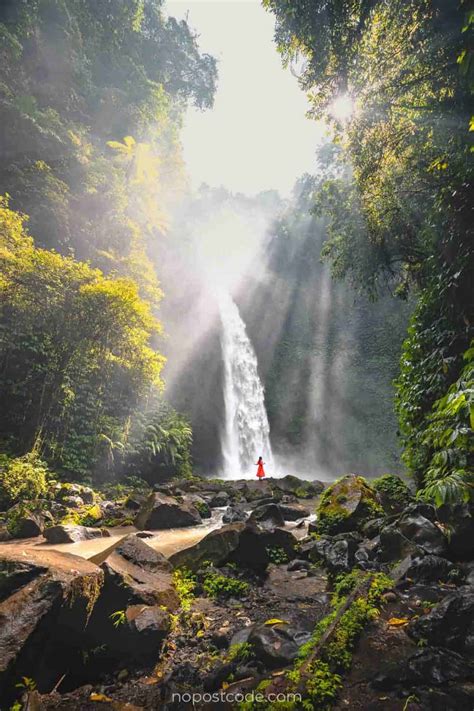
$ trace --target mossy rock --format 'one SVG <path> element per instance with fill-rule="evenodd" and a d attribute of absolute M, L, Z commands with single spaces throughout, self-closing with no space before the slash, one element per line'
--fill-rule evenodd
<path fill-rule="evenodd" d="M 354 474 L 350 474 L 333 483 L 323 494 L 316 511 L 318 518 L 316 526 L 318 532 L 333 535 L 339 533 L 358 529 L 367 520 L 383 515 L 383 510 L 378 501 L 376 492 L 363 477 Z"/>
<path fill-rule="evenodd" d="M 372 486 L 377 493 L 381 504 L 386 513 L 391 514 L 402 512 L 413 500 L 412 494 L 406 483 L 397 475 L 386 474 L 370 482 Z"/>

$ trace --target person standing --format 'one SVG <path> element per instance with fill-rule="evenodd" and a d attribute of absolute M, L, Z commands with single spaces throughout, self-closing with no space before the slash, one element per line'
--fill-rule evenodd
<path fill-rule="evenodd" d="M 256 462 L 257 467 L 258 467 L 256 476 L 257 476 L 259 480 L 261 480 L 265 477 L 264 464 L 262 456 L 260 456 L 257 463 Z"/>

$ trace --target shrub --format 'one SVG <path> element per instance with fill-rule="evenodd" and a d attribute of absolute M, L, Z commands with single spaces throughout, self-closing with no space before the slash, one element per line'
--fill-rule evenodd
<path fill-rule="evenodd" d="M 411 493 L 408 487 L 402 479 L 396 475 L 386 474 L 372 481 L 372 486 L 379 495 L 383 506 L 389 513 L 397 512 L 409 504 L 411 497 Z"/>
<path fill-rule="evenodd" d="M 247 592 L 250 586 L 246 582 L 214 572 L 207 573 L 203 581 L 203 590 L 210 598 L 218 598 L 243 597 Z"/>
<path fill-rule="evenodd" d="M 47 487 L 47 481 L 49 473 L 47 466 L 39 459 L 35 453 L 29 453 L 20 457 L 12 458 L 7 455 L 1 455 L 0 462 L 0 506 L 9 507 L 18 502 L 25 500 L 34 500 L 46 493 Z"/>

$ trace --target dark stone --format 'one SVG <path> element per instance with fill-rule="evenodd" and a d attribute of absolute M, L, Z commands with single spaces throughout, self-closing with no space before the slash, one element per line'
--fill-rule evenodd
<path fill-rule="evenodd" d="M 159 651 L 162 643 L 170 630 L 170 617 L 167 611 L 159 606 L 131 605 L 125 610 L 126 621 L 115 628 L 113 634 L 112 646 L 114 651 L 126 653 L 132 657 L 142 659 L 150 656 L 154 657 Z"/>
<path fill-rule="evenodd" d="M 402 535 L 416 545 L 421 547 L 425 551 L 430 554 L 442 556 L 448 553 L 447 539 L 439 528 L 430 520 L 424 516 L 418 513 L 408 514 L 405 513 L 400 519 L 398 523 L 398 527 Z"/>
<path fill-rule="evenodd" d="M 249 521 L 256 521 L 259 525 L 269 529 L 280 526 L 284 526 L 285 522 L 279 505 L 272 503 L 259 506 L 254 509 L 249 517 Z"/>
<path fill-rule="evenodd" d="M 307 570 L 310 566 L 310 565 L 309 561 L 305 560 L 297 559 L 295 559 L 289 562 L 287 566 L 287 570 L 291 572 L 293 571 L 302 570 Z"/>
<path fill-rule="evenodd" d="M 249 520 L 240 532 L 237 547 L 232 552 L 229 557 L 228 562 L 233 562 L 240 566 L 249 568 L 259 572 L 263 572 L 271 561 L 269 555 L 268 548 L 279 548 L 285 553 L 288 559 L 295 558 L 295 553 L 296 539 L 289 531 L 279 528 L 275 528 L 272 530 L 265 529 L 261 527 L 254 521 Z"/>
<path fill-rule="evenodd" d="M 49 543 L 54 544 L 71 543 L 101 537 L 106 534 L 101 529 L 75 525 L 64 524 L 55 526 L 45 529 L 44 536 Z"/>
<path fill-rule="evenodd" d="M 382 518 L 377 518 L 375 519 L 370 519 L 364 523 L 362 525 L 360 530 L 364 537 L 372 539 L 378 535 L 386 520 Z"/>
<path fill-rule="evenodd" d="M 404 662 L 391 665 L 375 677 L 371 685 L 380 690 L 388 690 L 409 685 L 421 684 L 425 686 L 433 685 L 435 686 L 453 682 L 471 676 L 473 672 L 473 666 L 459 654 L 448 649 L 430 647 L 416 652 Z"/>
<path fill-rule="evenodd" d="M 220 491 L 212 497 L 209 503 L 211 508 L 215 508 L 227 506 L 229 503 L 229 494 L 225 491 Z"/>
<path fill-rule="evenodd" d="M 453 558 L 464 560 L 474 558 L 474 507 L 469 504 L 465 503 L 455 505 L 442 507 L 439 512 L 439 517 L 449 528 L 450 533 L 448 545 L 449 553 Z"/>
<path fill-rule="evenodd" d="M 226 562 L 231 554 L 236 550 L 239 544 L 240 534 L 244 527 L 244 523 L 237 523 L 224 526 L 211 532 L 195 545 L 177 552 L 168 558 L 175 567 L 186 567 L 192 570 L 197 570 L 203 562 L 207 560 L 218 566 Z"/>
<path fill-rule="evenodd" d="M 152 493 L 142 507 L 136 518 L 135 524 L 137 528 L 142 530 L 147 529 L 151 530 L 193 526 L 202 522 L 201 517 L 197 509 L 193 506 L 184 502 L 180 503 L 174 498 L 158 493 Z"/>
<path fill-rule="evenodd" d="M 328 488 L 321 499 L 317 509 L 318 521 L 318 530 L 332 534 L 356 530 L 368 519 L 373 518 L 377 511 L 382 512 L 378 503 L 376 493 L 363 478 L 354 474 L 350 474 L 337 481 Z"/>
<path fill-rule="evenodd" d="M 31 513 L 20 518 L 16 524 L 14 537 L 19 539 L 35 537 L 42 535 L 44 528 L 44 522 L 41 516 Z"/>
<path fill-rule="evenodd" d="M 173 567 L 169 560 L 162 554 L 154 549 L 143 541 L 138 535 L 130 534 L 120 541 L 114 549 L 114 553 L 121 556 L 126 560 L 143 569 L 151 572 L 160 571 L 171 571 Z"/>
<path fill-rule="evenodd" d="M 142 539 L 148 539 L 156 537 L 154 536 L 156 535 L 152 532 L 148 531 L 140 531 L 136 533 L 135 532 L 136 537 Z"/>
<path fill-rule="evenodd" d="M 426 555 L 428 556 L 414 558 L 406 570 L 404 577 L 412 580 L 417 583 L 427 583 L 441 581 L 447 581 L 452 570 L 454 570 L 454 565 L 444 558 L 433 555 Z"/>
<path fill-rule="evenodd" d="M 470 653 L 474 652 L 474 588 L 470 586 L 464 586 L 446 597 L 426 615 L 412 621 L 407 628 L 408 633 L 416 639 L 425 639 L 431 644 L 452 648 L 458 651 Z"/>
<path fill-rule="evenodd" d="M 246 512 L 241 508 L 237 506 L 228 506 L 224 514 L 222 521 L 226 524 L 240 522 L 246 521 L 247 516 Z"/>
<path fill-rule="evenodd" d="M 295 476 L 289 475 L 285 475 L 287 476 L 277 479 L 270 478 L 271 485 L 287 493 L 293 494 L 299 498 L 312 498 L 321 494 L 325 487 L 324 483 L 318 480 L 312 480 L 312 481 L 301 479 Z"/>
<path fill-rule="evenodd" d="M 349 572 L 353 566 L 355 558 L 355 553 L 357 549 L 357 543 L 350 539 L 346 540 L 342 539 L 337 541 L 329 543 L 325 550 L 325 562 L 327 567 L 334 572 Z"/>
<path fill-rule="evenodd" d="M 279 503 L 280 510 L 285 521 L 293 521 L 310 516 L 310 512 L 308 508 L 300 504 L 287 504 Z"/>
<path fill-rule="evenodd" d="M 249 643 L 253 646 L 256 656 L 270 669 L 275 668 L 289 664 L 297 657 L 298 651 L 300 646 L 309 639 L 310 633 L 301 631 L 287 624 L 280 624 L 270 625 L 260 624 L 253 627 L 248 638 Z"/>
<path fill-rule="evenodd" d="M 8 709 L 12 697 L 19 695 L 15 685 L 22 676 L 33 676 L 40 691 L 50 690 L 60 676 L 68 670 L 72 656 L 81 645 L 81 636 L 103 581 L 103 574 L 96 565 L 77 556 L 39 548 L 35 549 L 6 545 L 0 547 L 0 697 Z"/>
<path fill-rule="evenodd" d="M 234 669 L 234 663 L 227 663 L 217 662 L 210 673 L 203 679 L 203 687 L 206 692 L 216 691 L 221 688 L 223 682 L 226 681 Z"/>
<path fill-rule="evenodd" d="M 422 549 L 416 545 L 410 540 L 403 535 L 398 526 L 397 521 L 382 528 L 380 532 L 380 542 L 378 554 L 379 559 L 385 562 L 402 559 L 410 555 L 418 555 L 423 553 Z"/>

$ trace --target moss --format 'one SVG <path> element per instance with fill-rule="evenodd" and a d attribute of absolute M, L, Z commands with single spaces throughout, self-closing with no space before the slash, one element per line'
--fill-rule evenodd
<path fill-rule="evenodd" d="M 194 592 L 197 585 L 197 578 L 192 572 L 185 568 L 178 568 L 173 573 L 173 582 L 180 601 L 181 608 L 186 611 L 189 610 L 194 599 Z"/>
<path fill-rule="evenodd" d="M 86 601 L 86 625 L 89 620 L 95 605 L 99 597 L 103 582 L 103 573 L 100 575 L 95 574 L 78 576 L 73 579 L 68 596 L 69 604 L 71 608 L 77 600 L 82 599 Z"/>
<path fill-rule="evenodd" d="M 237 598 L 242 597 L 248 592 L 249 584 L 236 578 L 229 577 L 216 572 L 209 572 L 204 578 L 202 583 L 204 592 L 211 598 L 228 598 L 233 597 Z"/>
<path fill-rule="evenodd" d="M 372 486 L 379 495 L 384 509 L 389 513 L 397 512 L 407 506 L 412 498 L 409 488 L 401 478 L 395 475 L 386 474 L 372 481 Z"/>
<path fill-rule="evenodd" d="M 330 535 L 356 527 L 367 519 L 383 515 L 383 510 L 376 500 L 376 494 L 363 477 L 350 475 L 340 479 L 326 489 L 321 498 L 317 510 L 318 520 L 316 524 L 318 533 L 324 533 Z M 351 512 L 345 505 L 359 490 L 361 494 L 361 499 L 355 512 Z"/>

